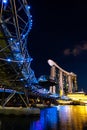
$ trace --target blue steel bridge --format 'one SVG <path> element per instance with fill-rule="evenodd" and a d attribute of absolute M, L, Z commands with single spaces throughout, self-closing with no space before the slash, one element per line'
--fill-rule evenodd
<path fill-rule="evenodd" d="M 1 0 L 0 3 L 0 85 L 1 85 L 0 87 L 8 88 L 22 92 L 26 92 L 26 88 L 30 93 L 27 94 L 33 93 L 32 94 L 39 96 L 48 98 L 55 97 L 55 95 L 49 94 L 49 91 L 38 84 L 38 81 L 36 77 L 35 76 L 34 72 L 31 67 L 31 63 L 33 59 L 31 57 L 29 54 L 28 50 L 27 45 L 29 41 L 27 41 L 28 37 L 29 37 L 29 33 L 32 28 L 32 16 L 30 13 L 30 7 L 28 2 L 27 4 L 27 0 Z"/>

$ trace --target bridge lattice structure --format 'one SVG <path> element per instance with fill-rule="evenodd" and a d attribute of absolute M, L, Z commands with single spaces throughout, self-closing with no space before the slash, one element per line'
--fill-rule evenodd
<path fill-rule="evenodd" d="M 32 59 L 30 55 L 29 54 L 27 44 L 29 42 L 28 39 L 29 33 L 32 27 L 32 16 L 30 13 L 30 7 L 26 0 L 1 0 L 0 3 L 0 84 L 3 86 L 7 86 L 10 88 L 15 89 L 19 91 L 23 90 L 26 88 L 30 89 L 32 91 L 37 94 L 38 93 L 42 95 L 42 96 L 46 96 L 48 95 L 48 91 L 47 90 L 42 88 L 41 86 L 37 85 L 38 82 L 35 76 L 34 72 L 31 68 L 31 63 Z"/>
<path fill-rule="evenodd" d="M 50 78 L 56 81 L 57 85 L 55 86 L 50 86 L 50 92 L 56 93 L 60 93 L 60 95 L 63 95 L 68 93 L 72 93 L 76 91 L 77 91 L 78 87 L 77 89 L 77 75 L 75 73 L 71 72 L 69 72 L 61 68 L 58 64 L 53 61 L 54 60 L 49 59 L 48 62 L 48 63 L 51 67 L 50 76 Z"/>

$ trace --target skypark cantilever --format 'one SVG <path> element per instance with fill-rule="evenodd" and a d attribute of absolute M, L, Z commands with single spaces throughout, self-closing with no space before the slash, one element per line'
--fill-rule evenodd
<path fill-rule="evenodd" d="M 54 61 L 50 59 L 49 58 L 48 63 L 51 67 L 51 75 L 50 73 L 51 78 L 53 78 L 57 80 L 58 84 L 57 88 L 58 87 L 59 87 L 60 95 L 63 95 L 65 93 L 72 93 L 74 90 L 74 92 L 77 91 L 77 79 L 76 81 L 77 75 L 71 72 L 69 72 L 63 69 L 54 62 Z M 54 86 L 54 91 L 56 91 L 55 88 Z"/>

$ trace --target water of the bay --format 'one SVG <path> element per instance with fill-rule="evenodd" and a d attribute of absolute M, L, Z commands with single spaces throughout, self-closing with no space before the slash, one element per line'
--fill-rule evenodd
<path fill-rule="evenodd" d="M 77 106 L 65 105 L 67 106 L 59 106 L 47 108 L 41 109 L 40 116 L 41 117 L 32 117 L 34 118 L 30 117 L 31 118 L 27 117 L 9 117 L 5 116 L 0 117 L 0 130 L 87 130 L 87 106 L 79 106 L 75 105 Z"/>

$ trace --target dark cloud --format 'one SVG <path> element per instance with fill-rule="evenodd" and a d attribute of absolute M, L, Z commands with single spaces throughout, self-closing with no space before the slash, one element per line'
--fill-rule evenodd
<path fill-rule="evenodd" d="M 69 55 L 73 55 L 76 56 L 80 54 L 84 51 L 87 51 L 87 42 L 83 43 L 83 45 L 77 45 L 73 48 L 75 49 L 70 49 L 68 48 L 64 50 L 64 55 L 69 56 Z"/>
<path fill-rule="evenodd" d="M 71 52 L 69 48 L 68 48 L 64 50 L 64 55 L 67 55 L 65 56 L 70 55 Z"/>

